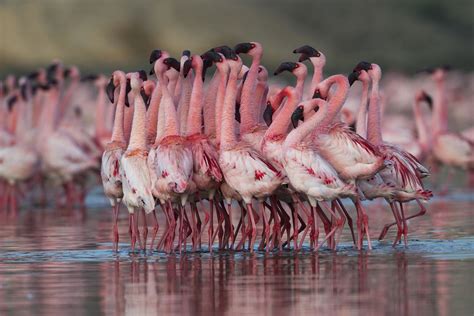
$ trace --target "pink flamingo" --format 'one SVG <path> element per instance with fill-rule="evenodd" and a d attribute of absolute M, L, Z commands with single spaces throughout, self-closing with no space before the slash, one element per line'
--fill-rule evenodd
<path fill-rule="evenodd" d="M 474 174 L 474 144 L 460 134 L 449 131 L 448 122 L 448 113 L 445 86 L 445 80 L 446 74 L 444 69 L 438 68 L 433 71 L 432 77 L 436 85 L 436 96 L 434 100 L 433 107 L 432 123 L 433 143 L 432 151 L 436 160 L 450 167 L 455 167 L 468 170 L 471 175 Z"/>
<path fill-rule="evenodd" d="M 407 244 L 407 229 L 406 220 L 402 203 L 416 200 L 420 207 L 420 212 L 408 218 L 413 218 L 424 214 L 426 210 L 419 200 L 429 200 L 432 195 L 431 191 L 425 190 L 421 181 L 421 178 L 429 174 L 428 170 L 412 155 L 407 152 L 389 144 L 384 143 L 382 137 L 381 133 L 380 110 L 378 102 L 379 98 L 378 92 L 381 75 L 381 68 L 376 64 L 371 64 L 368 72 L 372 81 L 372 87 L 369 105 L 368 123 L 367 124 L 368 139 L 385 157 L 390 163 L 386 168 L 380 171 L 380 176 L 387 185 L 395 186 L 396 190 L 394 196 L 394 200 L 399 202 L 401 210 L 401 222 L 403 226 L 404 243 Z M 400 218 L 395 215 L 397 224 L 400 228 Z M 384 232 L 380 235 L 383 239 Z M 388 224 L 384 227 L 391 227 Z M 397 211 L 393 213 L 397 216 Z M 400 236 L 398 235 L 395 243 Z"/>
<path fill-rule="evenodd" d="M 130 140 L 127 148 L 120 161 L 123 195 L 122 202 L 127 208 L 129 212 L 131 231 L 131 247 L 134 252 L 137 238 L 143 250 L 146 246 L 146 238 L 145 241 L 145 247 L 143 247 L 139 234 L 138 227 L 138 214 L 135 218 L 135 213 L 143 209 L 147 214 L 153 212 L 155 206 L 155 202 L 152 194 L 150 173 L 147 164 L 148 151 L 147 150 L 145 125 L 146 123 L 146 106 L 142 96 L 142 80 L 138 73 L 132 73 L 130 77 L 131 94 L 134 106 L 134 112 Z"/>
<path fill-rule="evenodd" d="M 247 143 L 237 140 L 234 129 L 234 109 L 237 93 L 237 78 L 242 65 L 240 58 L 236 60 L 228 59 L 228 63 L 230 68 L 229 80 L 227 86 L 222 115 L 221 138 L 219 164 L 223 173 L 227 184 L 238 192 L 242 197 L 247 207 L 247 212 L 249 216 L 250 226 L 248 234 L 250 238 L 249 249 L 252 253 L 256 235 L 256 226 L 254 216 L 254 211 L 252 205 L 252 198 L 263 198 L 269 195 L 281 184 L 282 176 L 261 154 L 251 148 Z"/>
<path fill-rule="evenodd" d="M 194 55 L 186 61 L 185 66 L 184 75 L 186 76 L 188 71 L 187 67 L 192 67 L 195 73 L 189 109 L 186 132 L 187 138 L 187 143 L 192 152 L 193 166 L 192 178 L 198 190 L 207 192 L 210 205 L 210 224 L 208 232 L 209 234 L 209 248 L 212 253 L 212 245 L 216 236 L 213 230 L 213 213 L 215 198 L 215 193 L 223 179 L 223 176 L 218 163 L 218 155 L 217 151 L 206 135 L 201 133 L 203 101 L 203 84 L 202 77 L 203 59 L 198 55 Z M 214 62 L 222 62 L 223 58 L 215 52 L 209 52 L 205 54 Z"/>
<path fill-rule="evenodd" d="M 323 78 L 323 70 L 326 63 L 326 59 L 325 55 L 321 52 L 308 45 L 304 45 L 294 50 L 293 53 L 297 54 L 301 54 L 298 62 L 302 62 L 309 59 L 313 66 L 313 74 L 310 86 L 309 85 L 309 90 L 306 91 L 304 98 L 305 99 L 311 98 L 317 86 Z"/>
<path fill-rule="evenodd" d="M 378 150 L 366 140 L 335 119 L 345 101 L 349 87 L 349 83 L 346 77 L 342 75 L 334 75 L 321 82 L 315 90 L 315 95 L 327 98 L 329 90 L 333 84 L 337 84 L 337 88 L 331 98 L 335 100 L 330 102 L 333 106 L 329 109 L 328 113 L 313 134 L 313 140 L 323 158 L 327 160 L 334 168 L 338 173 L 340 178 L 345 181 L 355 184 L 356 180 L 369 178 L 379 171 L 384 168 L 384 158 Z M 364 231 L 367 237 L 369 249 L 371 248 L 370 235 L 368 229 L 368 218 L 360 202 L 360 198 L 357 197 L 353 200 L 356 207 L 358 217 L 357 221 L 358 235 L 357 247 L 361 250 Z"/>
<path fill-rule="evenodd" d="M 175 222 L 174 213 L 171 202 L 178 201 L 179 215 L 180 222 L 179 229 L 179 250 L 181 253 L 183 238 L 183 222 L 185 214 L 184 206 L 187 200 L 187 191 L 192 180 L 192 174 L 193 162 L 191 150 L 186 143 L 186 139 L 179 134 L 179 130 L 177 114 L 172 95 L 168 89 L 168 79 L 163 73 L 171 67 L 179 68 L 179 62 L 169 56 L 167 52 L 163 51 L 156 58 L 154 67 L 155 73 L 158 78 L 162 92 L 162 98 L 160 106 L 160 112 L 164 111 L 166 118 L 163 134 L 157 132 L 157 138 L 154 145 L 150 149 L 150 153 L 148 157 L 148 167 L 150 170 L 152 179 L 151 184 L 153 194 L 160 202 L 164 207 L 164 211 L 168 221 L 168 228 L 163 236 L 167 239 L 167 251 L 171 251 L 174 238 Z"/>
<path fill-rule="evenodd" d="M 310 222 L 303 236 L 307 233 L 308 228 L 311 227 L 312 231 L 311 241 L 317 244 L 319 232 L 313 215 L 319 201 L 332 201 L 344 197 L 357 198 L 356 188 L 354 184 L 347 184 L 342 181 L 333 167 L 318 154 L 310 140 L 305 140 L 306 137 L 313 132 L 322 121 L 333 104 L 339 101 L 333 98 L 330 104 L 321 99 L 312 99 L 304 102 L 295 109 L 291 117 L 294 126 L 297 125 L 298 120 L 311 113 L 311 118 L 289 133 L 283 145 L 283 150 L 285 157 L 285 169 L 293 188 L 307 196 L 311 206 Z M 344 212 L 334 202 L 330 212 L 336 219 L 336 226 L 326 235 L 325 239 L 321 244 L 317 246 L 316 251 L 327 240 L 340 229 L 344 226 Z M 339 218 L 335 212 L 336 208 L 341 213 Z M 314 114 L 314 110 L 318 111 L 319 113 Z"/>
<path fill-rule="evenodd" d="M 124 72 L 120 71 L 115 71 L 106 89 L 110 101 L 114 102 L 114 90 L 119 86 L 119 91 L 114 122 L 113 127 L 112 136 L 109 142 L 105 147 L 101 162 L 101 177 L 105 195 L 107 196 L 113 209 L 113 219 L 114 217 L 113 232 L 114 248 L 117 252 L 119 239 L 118 228 L 118 214 L 120 205 L 123 195 L 122 184 L 122 180 L 120 172 L 120 160 L 127 147 L 123 130 L 124 110 L 126 94 L 126 90 L 127 80 Z"/>

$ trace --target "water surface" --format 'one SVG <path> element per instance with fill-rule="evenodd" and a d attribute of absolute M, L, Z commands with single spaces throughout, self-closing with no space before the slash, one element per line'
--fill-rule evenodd
<path fill-rule="evenodd" d="M 159 252 L 129 253 L 126 213 L 122 211 L 120 223 L 120 250 L 117 254 L 111 250 L 110 235 L 110 209 L 101 207 L 85 210 L 22 210 L 16 218 L 0 215 L 0 315 L 166 315 L 276 315 L 328 313 L 328 315 L 472 315 L 474 310 L 472 295 L 474 291 L 474 201 L 470 195 L 458 195 L 448 198 L 436 199 L 428 205 L 429 215 L 410 221 L 409 246 L 392 248 L 390 240 L 395 236 L 389 233 L 387 242 L 375 242 L 373 251 L 358 251 L 354 249 L 346 233 L 337 253 L 324 249 L 317 254 L 306 249 L 299 253 L 288 251 L 270 253 L 222 252 L 167 255 Z M 371 230 L 374 239 L 384 224 L 392 219 L 390 212 L 380 203 L 368 204 Z"/>

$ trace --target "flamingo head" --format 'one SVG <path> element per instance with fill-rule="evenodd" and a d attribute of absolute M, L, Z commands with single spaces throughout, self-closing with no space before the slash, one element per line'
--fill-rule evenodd
<path fill-rule="evenodd" d="M 370 69 L 367 71 L 370 77 L 373 81 L 380 81 L 382 74 L 382 72 L 380 66 L 374 63 L 371 64 L 371 69 Z"/>
<path fill-rule="evenodd" d="M 418 91 L 415 97 L 415 100 L 418 102 L 425 101 L 428 105 L 429 108 L 432 109 L 433 101 L 432 97 L 427 93 L 423 90 L 419 90 L 421 91 Z"/>
<path fill-rule="evenodd" d="M 267 81 L 268 79 L 268 73 L 267 69 L 263 66 L 260 65 L 258 69 L 258 77 L 257 77 L 259 81 Z"/>
<path fill-rule="evenodd" d="M 293 112 L 291 117 L 291 121 L 294 128 L 298 127 L 298 122 L 301 121 L 299 120 L 304 121 L 304 117 L 307 115 L 311 112 L 318 112 L 323 106 L 326 110 L 328 106 L 324 106 L 325 105 L 327 104 L 325 100 L 321 99 L 310 99 L 303 102 L 298 106 L 296 108 Z M 326 113 L 321 113 L 324 114 Z"/>
<path fill-rule="evenodd" d="M 309 59 L 314 64 L 312 65 L 322 67 L 324 66 L 326 62 L 326 58 L 324 54 L 320 51 L 319 51 L 308 45 L 304 45 L 294 50 L 293 51 L 294 54 L 300 54 L 299 60 L 297 61 L 302 62 Z"/>
<path fill-rule="evenodd" d="M 235 46 L 234 50 L 236 54 L 241 54 L 241 53 L 250 55 L 251 57 L 261 56 L 263 52 L 263 48 L 261 44 L 257 42 L 243 42 L 245 43 L 240 43 Z"/>
<path fill-rule="evenodd" d="M 366 83 L 370 81 L 370 78 L 366 70 L 360 69 L 362 70 L 354 70 L 348 77 L 349 84 L 352 86 L 354 82 L 358 80 L 359 81 Z"/>

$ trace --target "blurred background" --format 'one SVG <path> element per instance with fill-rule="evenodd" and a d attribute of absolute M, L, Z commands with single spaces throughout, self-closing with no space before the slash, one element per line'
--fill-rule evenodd
<path fill-rule="evenodd" d="M 140 68 L 148 69 L 148 53 L 155 48 L 166 49 L 176 56 L 185 48 L 195 52 L 202 52 L 213 46 L 253 40 L 261 42 L 265 49 L 262 63 L 272 72 L 281 61 L 296 60 L 291 50 L 303 44 L 309 44 L 327 55 L 326 75 L 338 72 L 348 73 L 358 61 L 365 60 L 379 63 L 384 71 L 385 87 L 388 92 L 388 103 L 398 105 L 388 108 L 395 111 L 409 111 L 417 85 L 410 80 L 417 80 L 416 72 L 423 68 L 448 64 L 459 74 L 452 77 L 453 102 L 467 103 L 467 105 L 453 107 L 453 116 L 457 125 L 464 127 L 471 124 L 465 115 L 474 96 L 474 79 L 468 73 L 474 69 L 474 17 L 473 1 L 453 1 L 429 0 L 380 2 L 376 1 L 223 1 L 203 0 L 199 1 L 47 0 L 0 0 L 0 79 L 11 73 L 20 74 L 49 63 L 54 58 L 59 58 L 65 63 L 78 65 L 83 73 L 96 72 L 109 73 L 116 69 L 133 70 Z M 283 74 L 282 80 L 293 80 L 289 74 Z M 389 85 L 394 79 L 397 84 L 394 89 Z M 429 85 L 426 75 L 421 81 Z"/>

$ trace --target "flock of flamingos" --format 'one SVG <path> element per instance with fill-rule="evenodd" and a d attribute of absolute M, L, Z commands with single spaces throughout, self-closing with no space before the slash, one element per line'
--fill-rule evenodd
<path fill-rule="evenodd" d="M 382 73 L 376 63 L 359 62 L 349 76 L 338 74 L 323 78 L 326 56 L 308 45 L 293 50 L 299 57 L 299 62 L 283 62 L 273 74 L 289 71 L 296 77 L 296 85 L 277 89 L 268 83 L 269 72 L 260 64 L 264 50 L 258 42 L 247 42 L 234 47 L 218 46 L 198 56 L 185 50 L 178 61 L 163 50 L 154 50 L 149 58 L 153 67 L 148 77 L 145 71 L 125 73 L 117 69 L 109 79 L 103 75 L 82 77 L 76 67 L 66 67 L 57 62 L 17 80 L 11 75 L 0 85 L 0 209 L 14 213 L 24 192 L 19 186 L 43 192 L 52 185 L 64 187 L 63 202 L 70 206 L 83 203 L 88 179 L 100 173 L 105 193 L 113 209 L 113 249 L 118 250 L 118 216 L 120 204 L 125 205 L 129 213 L 129 231 L 132 248 L 147 249 L 148 229 L 147 218 L 152 221 L 150 248 L 168 252 L 201 250 L 201 236 L 206 233 L 210 252 L 217 240 L 219 249 L 275 250 L 290 246 L 299 251 L 307 238 L 311 249 L 318 250 L 323 244 L 335 250 L 346 222 L 356 248 L 371 247 L 369 219 L 361 201 L 383 198 L 393 214 L 394 221 L 385 226 L 379 237 L 383 239 L 391 226 L 399 229 L 393 244 L 407 242 L 408 220 L 426 213 L 424 202 L 433 196 L 422 182 L 430 173 L 422 163 L 430 158 L 437 163 L 474 171 L 473 130 L 458 135 L 449 131 L 447 123 L 448 112 L 445 95 L 445 68 L 429 70 L 437 88 L 435 98 L 422 91 L 416 94 L 413 108 L 418 137 L 406 149 L 383 141 L 379 84 Z M 92 82 L 98 90 L 94 133 L 87 130 L 80 107 L 73 107 L 71 100 L 75 90 Z M 356 80 L 362 83 L 361 101 L 353 123 L 345 121 L 342 112 L 350 87 Z M 158 237 L 157 204 L 164 214 L 166 226 Z M 418 203 L 419 211 L 411 215 L 404 213 L 405 202 Z M 354 224 L 343 198 L 354 205 L 357 217 Z M 431 122 L 427 122 L 421 112 L 424 105 L 432 109 Z M 308 85 L 306 59 L 312 64 L 313 72 Z M 241 54 L 250 55 L 251 66 L 242 65 Z M 214 65 L 216 70 L 204 85 L 206 75 Z M 262 236 L 256 246 L 257 226 Z M 324 237 L 319 238 L 320 228 L 324 229 Z"/>

